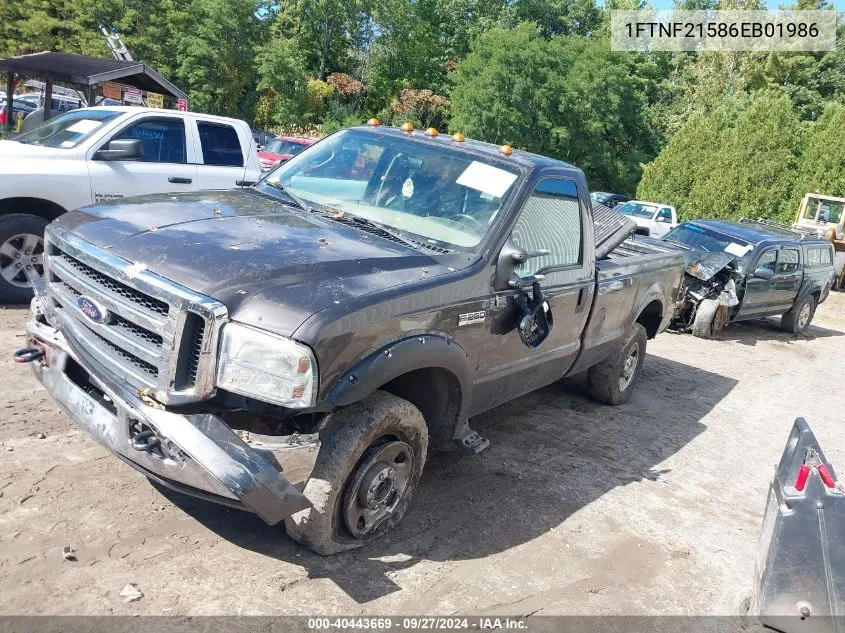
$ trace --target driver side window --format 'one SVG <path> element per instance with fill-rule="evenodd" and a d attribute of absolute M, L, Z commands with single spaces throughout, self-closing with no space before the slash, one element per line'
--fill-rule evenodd
<path fill-rule="evenodd" d="M 143 156 L 140 162 L 172 163 L 181 164 L 186 163 L 186 140 L 184 121 L 174 118 L 151 118 L 139 122 L 116 135 L 113 139 L 137 139 L 141 141 L 143 146 Z"/>
<path fill-rule="evenodd" d="M 518 268 L 518 274 L 526 276 L 550 267 L 579 265 L 582 260 L 582 216 L 575 183 L 571 180 L 559 178 L 547 178 L 538 183 L 523 207 L 511 234 L 511 239 L 515 245 L 527 251 L 542 249 L 550 251 L 549 255 L 533 258 Z"/>
<path fill-rule="evenodd" d="M 758 261 L 757 268 L 765 268 L 771 270 L 772 272 L 776 272 L 777 253 L 776 249 L 772 249 L 763 253 Z"/>

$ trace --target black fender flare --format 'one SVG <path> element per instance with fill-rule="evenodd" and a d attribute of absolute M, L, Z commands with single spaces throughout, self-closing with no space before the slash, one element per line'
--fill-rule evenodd
<path fill-rule="evenodd" d="M 467 419 L 472 399 L 475 370 L 468 354 L 456 341 L 441 334 L 420 334 L 400 339 L 383 347 L 360 360 L 331 386 L 323 400 L 331 406 L 345 406 L 361 400 L 395 378 L 416 370 L 437 368 L 449 371 L 457 378 L 461 391 L 461 403 L 456 422 Z"/>
<path fill-rule="evenodd" d="M 824 292 L 824 285 L 814 280 L 809 280 L 803 282 L 797 294 L 793 303 L 793 308 L 801 301 L 808 296 L 818 292 L 820 300 Z"/>

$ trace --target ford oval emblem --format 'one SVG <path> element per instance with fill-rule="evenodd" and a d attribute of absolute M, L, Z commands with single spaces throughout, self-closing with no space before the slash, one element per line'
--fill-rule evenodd
<path fill-rule="evenodd" d="M 84 295 L 80 295 L 77 299 L 77 304 L 86 317 L 97 323 L 104 324 L 108 322 L 110 315 L 107 309 L 93 299 Z"/>

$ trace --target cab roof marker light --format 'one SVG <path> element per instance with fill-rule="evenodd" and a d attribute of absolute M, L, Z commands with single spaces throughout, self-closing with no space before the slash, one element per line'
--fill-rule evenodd
<path fill-rule="evenodd" d="M 413 124 L 409 122 L 405 122 L 400 126 L 400 130 L 409 134 L 413 132 L 414 130 Z"/>
<path fill-rule="evenodd" d="M 376 127 L 380 125 L 380 121 L 377 117 L 372 117 L 367 121 L 367 125 L 369 126 Z"/>
<path fill-rule="evenodd" d="M 430 127 L 425 130 L 425 135 L 427 136 L 434 137 L 438 136 L 439 133 L 437 129 L 433 127 Z"/>
<path fill-rule="evenodd" d="M 498 150 L 499 152 L 500 153 L 506 156 L 510 156 L 513 152 L 513 148 L 509 145 L 505 144 L 506 145 L 501 145 Z"/>
<path fill-rule="evenodd" d="M 455 133 L 451 135 L 451 140 L 454 142 L 464 142 L 465 138 L 463 134 L 459 132 Z"/>

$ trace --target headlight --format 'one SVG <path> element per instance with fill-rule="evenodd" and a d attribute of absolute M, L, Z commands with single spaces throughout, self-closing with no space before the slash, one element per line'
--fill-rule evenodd
<path fill-rule="evenodd" d="M 243 395 L 291 408 L 307 408 L 315 405 L 317 390 L 317 365 L 313 354 L 309 348 L 291 340 L 236 323 L 228 323 L 223 327 L 218 368 L 217 385 L 221 388 Z"/>

